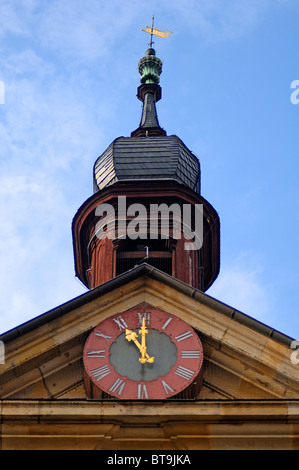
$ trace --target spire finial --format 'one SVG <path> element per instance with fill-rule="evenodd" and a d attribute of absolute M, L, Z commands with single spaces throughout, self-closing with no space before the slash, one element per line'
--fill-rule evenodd
<path fill-rule="evenodd" d="M 140 81 L 143 84 L 158 84 L 160 80 L 160 76 L 162 72 L 162 61 L 157 57 L 154 49 L 151 47 L 147 49 L 146 54 L 143 58 L 141 58 L 138 64 L 139 72 L 141 76 Z"/>
<path fill-rule="evenodd" d="M 137 96 L 143 103 L 143 110 L 139 128 L 131 133 L 131 137 L 148 136 L 155 136 L 166 135 L 165 130 L 161 128 L 158 122 L 156 107 L 155 103 L 161 99 L 161 89 L 159 85 L 160 80 L 160 76 L 162 72 L 162 61 L 156 56 L 156 52 L 153 48 L 153 35 L 160 37 L 168 37 L 171 31 L 164 32 L 154 28 L 154 16 L 153 14 L 151 27 L 147 26 L 146 29 L 142 30 L 150 34 L 150 43 L 145 56 L 141 58 L 138 64 L 141 77 Z"/>
<path fill-rule="evenodd" d="M 141 58 L 138 64 L 139 72 L 141 76 L 140 80 L 141 84 L 138 88 L 137 96 L 143 103 L 143 109 L 140 124 L 138 129 L 131 133 L 132 138 L 133 137 L 166 135 L 166 132 L 159 126 L 156 108 L 156 102 L 160 100 L 161 96 L 161 87 L 159 86 L 160 76 L 162 72 L 162 62 L 156 55 L 155 50 L 151 47 L 149 47 L 146 52 L 145 56 Z M 152 46 L 152 35 L 151 37 L 151 41 L 149 45 Z"/>

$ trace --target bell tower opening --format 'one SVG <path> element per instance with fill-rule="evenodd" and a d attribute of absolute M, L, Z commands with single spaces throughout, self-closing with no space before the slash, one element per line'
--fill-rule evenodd
<path fill-rule="evenodd" d="M 175 255 L 175 240 L 169 239 L 161 239 L 135 240 L 122 240 L 118 243 L 118 247 L 116 249 L 116 275 L 118 275 L 133 268 L 137 265 L 145 262 L 150 265 L 157 268 L 171 276 L 173 273 L 173 259 Z"/>

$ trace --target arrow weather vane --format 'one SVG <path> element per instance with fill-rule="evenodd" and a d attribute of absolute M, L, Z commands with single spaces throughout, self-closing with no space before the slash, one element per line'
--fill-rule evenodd
<path fill-rule="evenodd" d="M 146 29 L 143 29 L 141 30 L 148 33 L 152 35 L 151 36 L 149 47 L 152 47 L 153 43 L 153 35 L 163 38 L 164 38 L 168 37 L 171 32 L 173 35 L 173 32 L 168 30 L 167 32 L 161 31 L 158 29 L 154 28 L 154 15 L 152 18 L 152 27 L 146 26 Z"/>

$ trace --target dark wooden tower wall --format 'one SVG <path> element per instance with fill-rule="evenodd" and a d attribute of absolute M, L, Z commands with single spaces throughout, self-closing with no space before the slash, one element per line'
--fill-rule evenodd
<path fill-rule="evenodd" d="M 77 277 L 89 288 L 93 288 L 130 269 L 142 260 L 179 279 L 191 285 L 204 291 L 208 289 L 216 278 L 219 272 L 219 217 L 212 207 L 204 198 L 183 185 L 173 181 L 162 182 L 148 181 L 138 185 L 134 182 L 118 183 L 98 192 L 84 203 L 77 213 L 73 221 L 73 234 Z M 161 219 L 158 224 L 157 238 L 150 239 L 150 204 L 162 204 L 162 200 L 169 207 L 173 204 L 177 204 L 182 208 L 183 204 L 203 204 L 203 242 L 201 250 L 185 250 L 185 243 L 189 243 L 184 237 L 184 233 L 181 226 L 181 237 L 173 236 L 173 216 L 170 212 L 169 239 L 161 237 Z M 147 219 L 138 232 L 141 236 L 135 240 L 118 238 L 117 234 L 118 206 L 118 196 L 125 196 L 127 208 L 137 201 L 147 209 Z M 107 227 L 107 236 L 99 240 L 96 234 L 96 227 L 100 220 L 96 215 L 97 206 L 104 203 L 108 203 L 114 208 L 116 217 L 115 232 L 115 238 L 111 237 L 108 232 L 111 228 Z M 134 217 L 126 217 L 126 228 Z M 146 257 L 147 251 L 144 247 L 148 247 L 148 257 Z"/>

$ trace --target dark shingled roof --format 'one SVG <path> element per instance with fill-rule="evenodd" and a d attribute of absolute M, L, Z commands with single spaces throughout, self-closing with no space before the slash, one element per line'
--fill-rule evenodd
<path fill-rule="evenodd" d="M 103 154 L 96 161 L 94 167 L 94 193 L 119 181 L 127 180 L 162 179 L 175 180 L 187 186 L 198 193 L 200 192 L 200 165 L 197 158 L 175 134 L 171 136 L 127 137 L 120 137 L 113 141 Z"/>
<path fill-rule="evenodd" d="M 156 57 L 154 49 L 150 48 L 146 53 L 146 57 L 141 60 L 140 72 L 142 76 L 141 83 L 137 91 L 137 96 L 143 103 L 142 117 L 138 128 L 132 132 L 130 137 L 120 137 L 114 140 L 102 155 L 96 161 L 94 167 L 94 193 L 118 182 L 142 180 L 174 180 L 196 192 L 200 193 L 200 165 L 197 158 L 176 135 L 167 136 L 166 131 L 160 127 L 155 103 L 161 99 L 161 88 L 158 83 L 161 72 L 161 61 Z"/>

